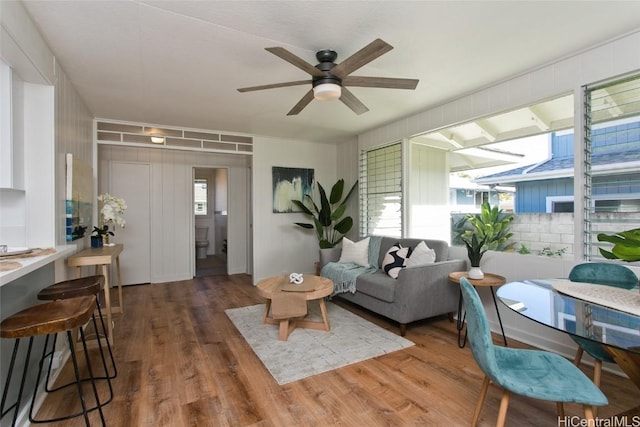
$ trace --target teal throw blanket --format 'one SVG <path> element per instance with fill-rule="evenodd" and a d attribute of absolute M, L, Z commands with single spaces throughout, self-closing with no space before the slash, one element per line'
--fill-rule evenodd
<path fill-rule="evenodd" d="M 321 271 L 321 276 L 326 277 L 332 280 L 334 284 L 334 289 L 331 296 L 347 292 L 356 293 L 356 280 L 359 275 L 364 274 L 371 274 L 376 272 L 378 268 L 378 259 L 382 237 L 378 236 L 370 236 L 368 251 L 368 255 L 369 267 L 364 267 L 354 263 L 347 263 L 331 262 L 326 264 Z"/>

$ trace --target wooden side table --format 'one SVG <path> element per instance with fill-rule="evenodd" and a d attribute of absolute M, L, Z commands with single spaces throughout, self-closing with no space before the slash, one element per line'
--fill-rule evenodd
<path fill-rule="evenodd" d="M 459 285 L 461 277 L 465 277 L 474 287 L 489 287 L 493 298 L 494 304 L 499 322 L 504 341 L 505 346 L 508 346 L 495 296 L 493 286 L 498 287 L 506 283 L 506 279 L 502 276 L 490 273 L 484 273 L 484 279 L 469 279 L 466 271 L 464 272 L 451 272 L 448 277 L 451 282 Z M 463 314 L 462 292 L 460 288 L 457 318 L 458 344 L 461 349 L 466 345 L 467 335 L 466 328 L 464 337 L 461 339 L 461 332 L 464 326 L 464 322 L 466 317 L 466 312 Z"/>
<path fill-rule="evenodd" d="M 104 291 L 109 339 L 113 346 L 113 334 L 112 313 L 124 313 L 124 307 L 122 293 L 122 284 L 120 272 L 120 265 L 119 256 L 123 249 L 123 244 L 116 244 L 113 246 L 104 246 L 100 248 L 88 248 L 77 253 L 68 258 L 67 262 L 70 267 L 77 267 L 77 277 L 81 278 L 81 268 L 84 266 L 95 266 L 95 274 L 102 274 L 105 279 Z M 112 284 L 108 274 L 109 266 L 115 261 L 116 268 L 116 276 L 118 291 L 118 306 L 112 306 L 111 301 L 111 288 Z"/>

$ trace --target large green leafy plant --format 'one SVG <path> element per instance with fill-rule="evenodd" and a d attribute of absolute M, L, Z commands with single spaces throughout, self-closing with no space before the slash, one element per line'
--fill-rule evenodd
<path fill-rule="evenodd" d="M 510 231 L 511 224 L 514 219 L 513 214 L 506 214 L 497 206 L 491 207 L 490 203 L 482 203 L 480 214 L 469 214 L 458 225 L 460 229 L 458 237 L 466 243 L 471 242 L 472 237 L 476 236 L 477 241 L 484 241 L 484 250 L 504 251 L 512 249 L 515 243 L 510 240 L 513 235 Z"/>
<path fill-rule="evenodd" d="M 608 235 L 604 233 L 599 233 L 597 236 L 598 241 L 612 243 L 614 244 L 613 248 L 609 251 L 602 248 L 599 248 L 600 253 L 607 259 L 617 259 L 629 262 L 633 262 L 640 261 L 640 228 L 638 228 Z"/>
<path fill-rule="evenodd" d="M 306 229 L 314 229 L 318 238 L 320 249 L 332 248 L 342 241 L 344 235 L 348 233 L 353 225 L 353 219 L 349 216 L 343 217 L 347 207 L 347 202 L 357 186 L 357 180 L 344 198 L 342 198 L 344 187 L 344 179 L 340 179 L 333 185 L 328 199 L 324 189 L 319 183 L 317 184 L 320 199 L 318 205 L 309 194 L 305 195 L 302 201 L 298 200 L 291 201 L 305 214 L 313 218 L 313 223 L 307 223 L 295 222 L 296 225 Z"/>

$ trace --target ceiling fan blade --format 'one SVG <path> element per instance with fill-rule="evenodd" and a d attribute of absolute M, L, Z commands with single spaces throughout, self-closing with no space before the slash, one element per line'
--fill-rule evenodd
<path fill-rule="evenodd" d="M 346 88 L 342 87 L 340 100 L 358 115 L 360 115 L 370 110 L 360 101 L 360 100 L 356 98 L 354 94 Z"/>
<path fill-rule="evenodd" d="M 394 48 L 392 46 L 380 39 L 376 39 L 371 43 L 341 62 L 331 69 L 331 74 L 343 79 L 349 74 Z"/>
<path fill-rule="evenodd" d="M 349 86 L 362 87 L 390 88 L 395 89 L 415 89 L 419 81 L 420 80 L 414 79 L 391 78 L 377 77 L 347 76 L 342 81 L 343 85 Z"/>
<path fill-rule="evenodd" d="M 281 47 L 272 47 L 270 48 L 264 48 L 268 51 L 313 76 L 320 77 L 324 76 L 324 73 L 314 66 L 310 64 L 296 55 Z"/>
<path fill-rule="evenodd" d="M 261 90 L 268 89 L 284 87 L 300 85 L 306 84 L 310 84 L 313 82 L 310 80 L 303 80 L 299 81 L 296 81 L 281 83 L 272 84 L 250 87 L 236 89 L 240 92 L 245 92 Z"/>
<path fill-rule="evenodd" d="M 309 90 L 300 100 L 287 114 L 288 116 L 292 115 L 296 115 L 302 111 L 314 98 L 314 95 L 313 90 Z"/>

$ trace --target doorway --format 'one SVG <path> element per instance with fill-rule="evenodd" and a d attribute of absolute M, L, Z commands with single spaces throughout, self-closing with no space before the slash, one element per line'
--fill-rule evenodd
<path fill-rule="evenodd" d="M 201 168 L 194 168 L 193 177 L 193 198 L 194 202 L 193 211 L 194 216 L 195 256 L 195 277 L 200 277 L 227 274 L 228 203 L 228 168 Z"/>

